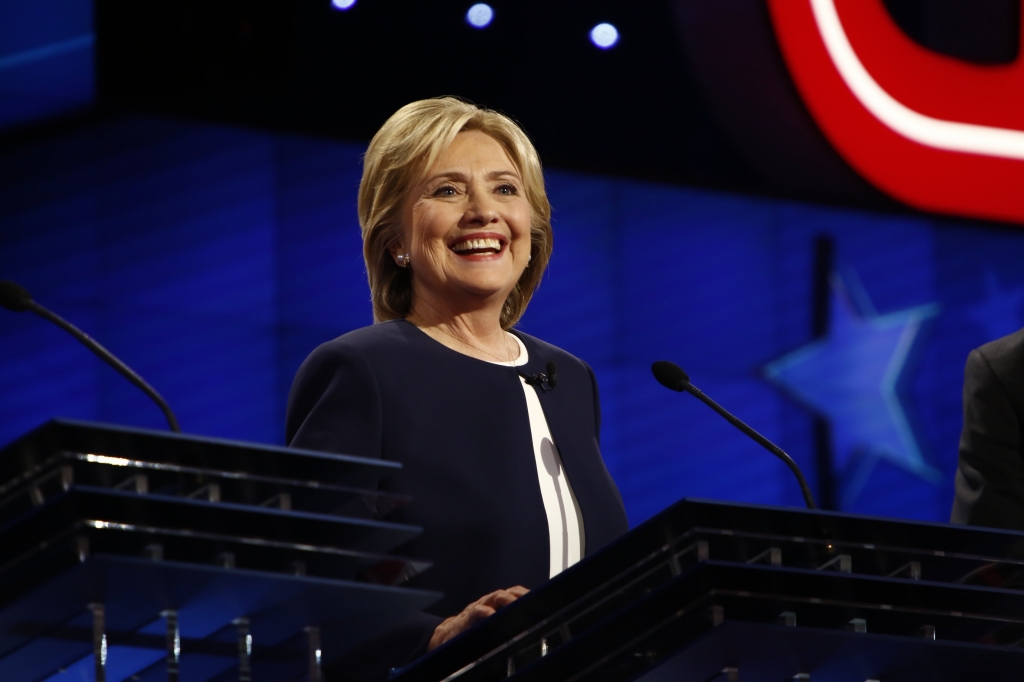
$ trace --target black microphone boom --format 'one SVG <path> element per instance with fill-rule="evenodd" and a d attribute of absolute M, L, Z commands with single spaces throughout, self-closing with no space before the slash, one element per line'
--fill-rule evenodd
<path fill-rule="evenodd" d="M 162 410 L 171 430 L 175 432 L 181 431 L 173 411 L 158 392 L 129 367 L 84 332 L 51 311 L 35 302 L 24 288 L 14 282 L 8 281 L 0 281 L 0 306 L 16 312 L 28 310 L 52 322 L 72 335 L 103 360 L 149 396 Z"/>
<path fill-rule="evenodd" d="M 663 386 L 678 392 L 688 392 L 709 406 L 741 431 L 761 445 L 775 456 L 784 461 L 797 478 L 807 507 L 811 509 L 817 508 L 809 487 L 799 467 L 787 453 L 723 408 L 690 382 L 687 373 L 676 364 L 666 361 L 658 361 L 652 364 L 652 371 L 655 377 Z"/>

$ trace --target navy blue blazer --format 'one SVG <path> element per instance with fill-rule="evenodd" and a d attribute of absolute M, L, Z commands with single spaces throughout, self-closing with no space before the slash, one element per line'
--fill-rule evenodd
<path fill-rule="evenodd" d="M 549 360 L 557 364 L 558 382 L 555 389 L 537 393 L 583 518 L 586 554 L 590 555 L 629 529 L 621 498 L 599 451 L 600 408 L 594 374 L 585 363 L 562 350 L 516 330 L 530 354 L 527 365 L 516 368 L 487 363 L 448 349 L 405 320 L 395 320 L 356 330 L 319 346 L 299 368 L 288 401 L 287 441 L 291 446 L 398 461 L 404 468 L 384 481 L 380 488 L 411 496 L 412 501 L 388 519 L 424 527 L 423 534 L 399 550 L 400 554 L 434 561 L 434 567 L 409 581 L 408 586 L 441 591 L 446 596 L 429 610 L 439 619 L 457 614 L 468 604 L 494 590 L 519 585 L 532 589 L 549 578 L 548 527 L 539 487 L 526 402 L 517 369 L 529 374 L 543 373 Z"/>

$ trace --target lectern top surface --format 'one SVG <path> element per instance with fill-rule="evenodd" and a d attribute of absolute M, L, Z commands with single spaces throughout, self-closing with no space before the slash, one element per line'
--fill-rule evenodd
<path fill-rule="evenodd" d="M 680 523 L 692 527 L 702 526 L 727 531 L 770 534 L 774 536 L 898 547 L 1005 558 L 1024 559 L 1024 532 L 944 523 L 853 514 L 841 512 L 729 502 L 696 498 L 684 498 L 637 528 L 666 525 L 678 527 Z"/>
<path fill-rule="evenodd" d="M 383 460 L 163 431 L 64 419 L 53 419 L 4 446 L 0 451 L 0 483 L 6 482 L 48 462 L 64 453 L 86 453 L 99 456 L 185 465 L 214 467 L 223 471 L 233 471 L 371 488 L 382 478 L 402 466 L 397 463 Z"/>

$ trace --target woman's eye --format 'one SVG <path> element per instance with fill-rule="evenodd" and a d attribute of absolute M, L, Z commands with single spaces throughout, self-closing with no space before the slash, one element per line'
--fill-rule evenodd
<path fill-rule="evenodd" d="M 497 189 L 498 193 L 506 195 L 513 195 L 513 196 L 518 194 L 518 189 L 513 185 L 508 183 L 500 185 Z"/>
<path fill-rule="evenodd" d="M 433 194 L 435 196 L 444 196 L 448 197 L 456 195 L 457 191 L 455 187 L 451 185 L 443 185 L 435 190 Z"/>

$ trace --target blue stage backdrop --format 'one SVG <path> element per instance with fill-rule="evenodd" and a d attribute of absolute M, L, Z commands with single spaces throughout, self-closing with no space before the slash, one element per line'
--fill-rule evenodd
<path fill-rule="evenodd" d="M 669 392 L 656 383 L 648 370 L 653 360 L 670 359 L 685 367 L 696 384 L 787 450 L 808 472 L 816 491 L 847 511 L 935 520 L 948 518 L 959 428 L 962 368 L 969 349 L 1024 325 L 1024 232 L 921 217 L 884 215 L 550 170 L 547 177 L 554 210 L 555 250 L 549 271 L 520 327 L 565 348 L 591 363 L 599 377 L 604 411 L 603 451 L 635 525 L 683 495 L 798 506 L 799 490 L 785 467 L 690 397 Z M 372 322 L 355 209 L 362 145 L 160 119 L 129 117 L 7 150 L 0 161 L 0 278 L 20 281 L 41 302 L 77 323 L 132 365 L 167 397 L 187 432 L 281 444 L 286 395 L 298 364 L 320 342 Z M 61 331 L 33 316 L 2 312 L 0 325 L 0 441 L 5 442 L 54 415 L 161 428 L 162 416 L 146 398 Z"/>
<path fill-rule="evenodd" d="M 0 0 L 0 129 L 18 126 L 88 108 L 95 100 L 94 8 L 92 0 Z"/>

